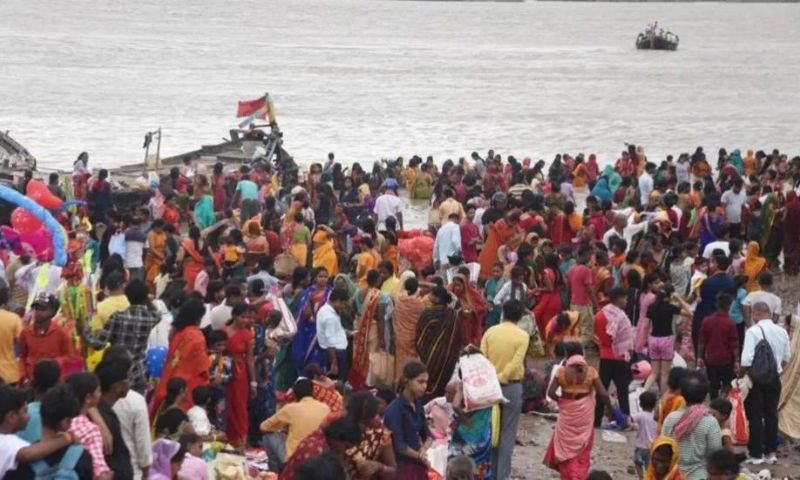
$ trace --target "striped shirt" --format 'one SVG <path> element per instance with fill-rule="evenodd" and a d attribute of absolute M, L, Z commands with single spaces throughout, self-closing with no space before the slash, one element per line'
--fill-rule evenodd
<path fill-rule="evenodd" d="M 706 466 L 706 457 L 711 453 L 722 448 L 721 439 L 721 430 L 717 421 L 712 415 L 708 414 L 702 418 L 691 432 L 678 441 L 680 452 L 680 470 L 685 473 L 687 480 L 702 480 L 707 477 Z M 662 434 L 672 437 L 675 424 L 681 419 L 687 409 L 683 409 L 669 414 L 664 421 Z"/>

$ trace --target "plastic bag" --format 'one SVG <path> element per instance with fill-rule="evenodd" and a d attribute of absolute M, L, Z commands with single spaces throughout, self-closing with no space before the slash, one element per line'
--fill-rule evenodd
<path fill-rule="evenodd" d="M 731 403 L 732 407 L 730 419 L 730 427 L 733 443 L 737 445 L 744 445 L 748 443 L 749 439 L 748 425 L 744 405 L 742 398 L 741 392 L 738 388 L 734 388 L 729 393 L 728 398 Z"/>
<path fill-rule="evenodd" d="M 369 354 L 369 377 L 367 381 L 368 385 L 391 385 L 394 383 L 395 363 L 395 357 L 386 351 L 378 351 Z"/>
<path fill-rule="evenodd" d="M 503 402 L 507 401 L 503 396 L 502 390 L 493 364 L 481 353 L 461 355 L 453 376 L 462 382 L 465 411 L 468 412 L 485 408 Z"/>
<path fill-rule="evenodd" d="M 270 294 L 267 298 L 275 306 L 273 307 L 281 312 L 281 320 L 278 326 L 267 333 L 268 338 L 272 340 L 283 339 L 288 340 L 293 338 L 297 331 L 297 326 L 296 321 L 291 311 L 285 301 L 279 296 Z"/>

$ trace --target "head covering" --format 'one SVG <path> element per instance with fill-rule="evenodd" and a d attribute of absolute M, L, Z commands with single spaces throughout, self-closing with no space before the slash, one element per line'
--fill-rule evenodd
<path fill-rule="evenodd" d="M 587 366 L 587 362 L 584 356 L 582 355 L 572 355 L 567 359 L 566 366 Z"/>
<path fill-rule="evenodd" d="M 153 458 L 149 473 L 149 478 L 155 480 L 168 480 L 172 478 L 172 469 L 171 465 L 172 459 L 180 450 L 180 444 L 174 441 L 165 439 L 159 439 L 154 443 L 152 448 L 153 452 Z"/>
<path fill-rule="evenodd" d="M 685 475 L 680 470 L 679 465 L 680 453 L 678 445 L 676 441 L 670 437 L 664 436 L 658 436 L 653 441 L 650 448 L 650 462 L 648 467 L 643 476 L 643 480 L 656 480 L 657 477 L 654 465 L 652 461 L 653 453 L 656 449 L 662 446 L 667 445 L 671 447 L 672 453 L 670 461 L 670 467 L 668 473 L 662 478 L 665 480 L 685 480 Z"/>
<path fill-rule="evenodd" d="M 758 242 L 752 241 L 747 245 L 746 254 L 742 268 L 743 273 L 748 276 L 748 281 L 746 286 L 748 291 L 758 290 L 758 282 L 757 278 L 766 265 L 766 259 L 760 256 L 760 246 Z"/>
<path fill-rule="evenodd" d="M 406 270 L 400 275 L 399 280 L 403 286 L 407 280 L 411 278 L 416 278 L 416 276 L 413 271 L 409 270 Z"/>
<path fill-rule="evenodd" d="M 397 190 L 399 186 L 397 181 L 393 178 L 387 178 L 384 183 L 384 187 L 391 189 Z"/>

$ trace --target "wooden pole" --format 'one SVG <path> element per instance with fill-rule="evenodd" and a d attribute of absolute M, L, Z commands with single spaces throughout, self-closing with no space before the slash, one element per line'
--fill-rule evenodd
<path fill-rule="evenodd" d="M 161 127 L 157 130 L 158 138 L 157 142 L 156 163 L 156 168 L 160 168 L 161 167 L 160 160 L 160 149 L 162 132 Z"/>

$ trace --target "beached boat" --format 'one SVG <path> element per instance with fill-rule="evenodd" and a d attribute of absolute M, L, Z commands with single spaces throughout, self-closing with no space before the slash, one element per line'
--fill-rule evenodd
<path fill-rule="evenodd" d="M 660 29 L 656 23 L 647 27 L 644 32 L 640 33 L 637 37 L 636 42 L 636 48 L 643 50 L 664 50 L 673 51 L 678 48 L 679 41 L 679 37 L 668 30 Z"/>

